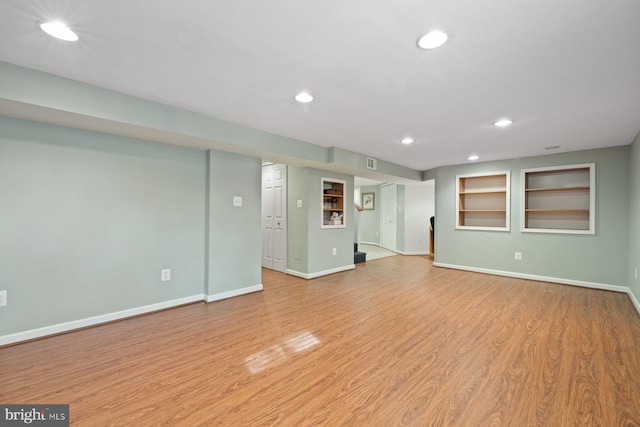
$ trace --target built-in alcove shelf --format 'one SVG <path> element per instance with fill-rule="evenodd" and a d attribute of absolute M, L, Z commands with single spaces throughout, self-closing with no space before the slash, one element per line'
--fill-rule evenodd
<path fill-rule="evenodd" d="M 458 175 L 456 181 L 457 203 L 456 210 L 457 214 L 456 229 L 463 229 L 509 231 L 509 207 L 510 175 L 509 171 L 478 174 Z"/>
<path fill-rule="evenodd" d="M 522 170 L 523 195 L 522 202 L 522 231 L 533 232 L 586 234 L 595 234 L 595 164 L 583 164 L 529 169 Z"/>
<path fill-rule="evenodd" d="M 322 219 L 321 228 L 345 228 L 345 210 L 344 193 L 346 182 L 341 180 L 325 178 L 322 178 Z"/>

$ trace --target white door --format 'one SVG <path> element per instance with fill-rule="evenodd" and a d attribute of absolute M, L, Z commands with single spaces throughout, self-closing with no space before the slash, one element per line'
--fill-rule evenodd
<path fill-rule="evenodd" d="M 263 234 L 263 259 L 262 263 L 263 267 L 285 272 L 286 246 L 286 166 L 279 164 L 272 164 L 263 167 L 262 182 L 263 188 L 262 192 Z"/>
<path fill-rule="evenodd" d="M 396 249 L 397 215 L 396 209 L 397 203 L 397 184 L 381 185 L 381 197 L 382 201 L 381 206 L 381 246 L 384 248 L 395 251 Z"/>

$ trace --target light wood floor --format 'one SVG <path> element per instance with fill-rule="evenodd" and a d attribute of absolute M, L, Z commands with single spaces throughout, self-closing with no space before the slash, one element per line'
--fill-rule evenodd
<path fill-rule="evenodd" d="M 357 269 L 309 281 L 264 270 L 265 291 L 210 304 L 195 304 L 15 346 L 0 348 L 0 403 L 70 403 L 71 426 L 196 426 L 201 425 L 352 426 L 640 426 L 640 318 L 624 294 L 435 268 L 427 257 L 393 256 L 358 265 Z"/>

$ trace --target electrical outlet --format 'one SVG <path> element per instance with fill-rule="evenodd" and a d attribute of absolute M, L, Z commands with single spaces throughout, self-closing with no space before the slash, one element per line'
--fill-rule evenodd
<path fill-rule="evenodd" d="M 162 269 L 161 272 L 161 281 L 170 281 L 171 277 L 171 270 L 169 269 Z"/>
<path fill-rule="evenodd" d="M 522 260 L 522 253 L 520 252 L 515 252 L 515 260 Z"/>
<path fill-rule="evenodd" d="M 337 248 L 333 248 L 332 253 L 334 254 L 332 255 L 337 255 Z"/>
<path fill-rule="evenodd" d="M 6 290 L 2 290 L 1 292 L 0 290 L 0 306 L 6 306 L 7 304 L 7 292 Z"/>

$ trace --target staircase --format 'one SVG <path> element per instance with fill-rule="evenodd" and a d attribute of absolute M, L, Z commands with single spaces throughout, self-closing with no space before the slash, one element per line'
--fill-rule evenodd
<path fill-rule="evenodd" d="M 358 244 L 356 243 L 354 243 L 354 263 L 359 263 L 366 262 L 366 253 L 362 252 L 358 252 Z"/>

